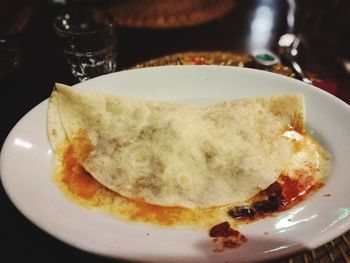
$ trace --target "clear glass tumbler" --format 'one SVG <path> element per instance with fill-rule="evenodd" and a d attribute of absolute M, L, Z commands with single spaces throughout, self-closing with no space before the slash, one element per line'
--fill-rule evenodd
<path fill-rule="evenodd" d="M 63 48 L 64 53 L 73 75 L 80 81 L 82 81 L 109 73 L 114 72 L 116 68 L 116 45 L 115 30 L 113 20 L 109 15 L 98 11 L 93 11 L 89 12 L 80 12 L 76 13 L 72 12 L 68 12 L 60 15 L 54 18 L 53 25 L 60 42 Z"/>

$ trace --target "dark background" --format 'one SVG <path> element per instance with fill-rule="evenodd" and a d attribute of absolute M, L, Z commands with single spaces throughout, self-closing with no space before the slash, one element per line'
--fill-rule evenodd
<path fill-rule="evenodd" d="M 22 53 L 20 66 L 12 75 L 0 81 L 0 112 L 1 116 L 0 147 L 13 126 L 32 108 L 49 96 L 55 81 L 71 85 L 78 82 L 73 78 L 63 56 L 52 27 L 52 18 L 66 7 L 49 1 L 32 1 L 35 8 L 29 21 L 20 32 L 7 32 L 5 27 L 10 25 L 11 19 L 25 1 L 3 1 L 0 5 L 0 23 L 2 27 L 0 38 L 10 40 L 19 44 Z M 118 70 L 122 70 L 141 62 L 164 55 L 185 51 L 204 51 L 217 50 L 241 53 L 249 52 L 252 46 L 253 32 L 251 28 L 259 7 L 265 6 L 273 13 L 272 26 L 264 37 L 268 40 L 260 47 L 272 49 L 277 52 L 277 38 L 287 30 L 286 16 L 287 12 L 287 2 L 280 0 L 255 1 L 251 0 L 238 0 L 232 12 L 220 19 L 203 25 L 167 30 L 156 30 L 117 28 L 117 55 Z M 298 59 L 308 72 L 315 74 L 321 79 L 336 84 L 337 88 L 334 94 L 349 103 L 350 99 L 350 86 L 349 77 L 342 65 L 342 60 L 350 58 L 350 44 L 349 1 L 332 1 L 297 1 L 297 13 L 295 31 L 302 33 L 304 42 Z M 1 210 L 0 231 L 0 262 L 20 261 L 25 262 L 56 261 L 107 262 L 111 260 L 87 253 L 71 247 L 45 233 L 27 220 L 11 203 L 0 184 L 0 206 Z"/>

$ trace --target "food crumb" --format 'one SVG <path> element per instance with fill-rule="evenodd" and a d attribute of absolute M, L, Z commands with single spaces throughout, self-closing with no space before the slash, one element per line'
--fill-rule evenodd
<path fill-rule="evenodd" d="M 331 196 L 331 194 L 325 194 L 322 196 L 327 197 Z"/>
<path fill-rule="evenodd" d="M 293 220 L 289 218 L 288 221 L 291 222 Z"/>
<path fill-rule="evenodd" d="M 149 233 L 146 233 L 147 236 L 149 236 Z"/>
<path fill-rule="evenodd" d="M 210 230 L 209 235 L 213 238 L 213 242 L 215 245 L 214 252 L 220 252 L 224 251 L 225 247 L 230 249 L 239 247 L 247 241 L 247 238 L 242 234 L 238 231 L 231 228 L 229 223 L 226 221 L 212 227 Z"/>
<path fill-rule="evenodd" d="M 264 235 L 268 235 L 270 233 L 266 231 L 265 230 Z"/>

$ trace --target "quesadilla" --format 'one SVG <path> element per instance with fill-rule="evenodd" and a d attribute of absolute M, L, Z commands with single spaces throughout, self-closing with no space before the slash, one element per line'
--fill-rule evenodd
<path fill-rule="evenodd" d="M 328 173 L 327 153 L 306 132 L 304 121 L 304 108 L 302 95 L 298 94 L 246 98 L 207 105 L 198 105 L 178 104 L 111 95 L 77 89 L 60 84 L 56 84 L 49 101 L 48 120 L 48 131 L 50 142 L 58 159 L 60 153 L 59 148 L 62 143 L 75 144 L 80 166 L 97 181 L 109 189 L 127 198 L 165 207 L 206 208 L 237 204 L 244 204 L 284 176 L 302 181 L 315 182 L 322 180 Z"/>

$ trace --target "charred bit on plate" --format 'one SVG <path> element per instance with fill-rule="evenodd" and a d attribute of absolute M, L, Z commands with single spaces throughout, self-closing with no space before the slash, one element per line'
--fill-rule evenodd
<path fill-rule="evenodd" d="M 250 206 L 238 206 L 233 208 L 228 211 L 228 213 L 232 218 L 239 219 L 255 219 L 263 216 L 269 214 L 279 211 L 280 208 L 287 205 L 287 201 L 285 199 L 283 195 L 282 186 L 277 182 L 275 182 L 265 190 L 261 194 L 265 199 L 253 202 Z"/>
<path fill-rule="evenodd" d="M 215 245 L 214 252 L 221 252 L 226 248 L 230 248 L 230 249 L 239 247 L 247 241 L 247 238 L 242 234 L 238 231 L 231 228 L 229 223 L 226 221 L 212 227 L 209 232 L 209 236 L 213 238 L 213 241 Z"/>
<path fill-rule="evenodd" d="M 273 214 L 290 208 L 305 199 L 309 193 L 318 189 L 323 186 L 323 183 L 310 183 L 309 177 L 303 180 L 289 178 L 289 176 L 281 175 L 278 181 L 277 181 L 261 192 L 255 197 L 251 205 L 234 207 L 228 211 L 228 215 L 237 220 L 253 220 L 260 219 Z"/>

